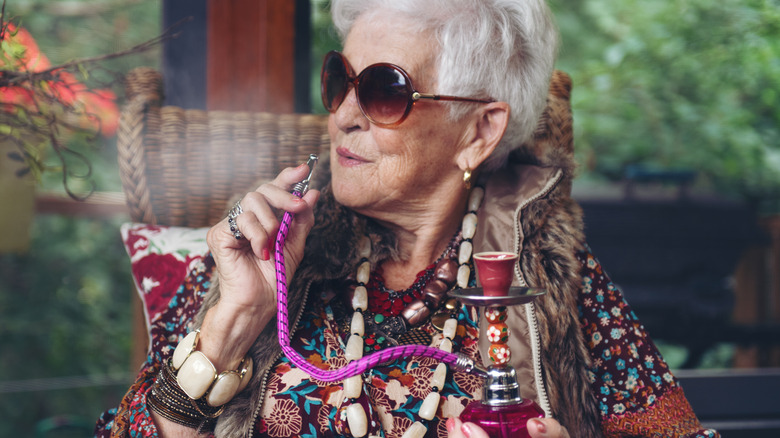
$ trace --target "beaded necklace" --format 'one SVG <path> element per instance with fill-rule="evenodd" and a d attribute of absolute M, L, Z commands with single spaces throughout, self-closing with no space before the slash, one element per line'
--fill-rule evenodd
<path fill-rule="evenodd" d="M 470 194 L 468 202 L 468 210 L 462 222 L 461 231 L 462 238 L 458 247 L 457 263 L 448 256 L 450 248 L 433 266 L 432 275 L 436 278 L 429 278 L 418 297 L 413 298 L 398 314 L 389 326 L 402 325 L 398 332 L 406 332 L 407 327 L 416 327 L 426 321 L 434 310 L 439 308 L 448 290 L 455 285 L 460 288 L 467 288 L 471 273 L 469 263 L 471 259 L 473 247 L 471 243 L 476 231 L 477 219 L 476 213 L 483 199 L 484 191 L 481 187 L 475 187 Z M 358 251 L 360 258 L 355 278 L 357 284 L 350 294 L 351 304 L 354 311 L 350 324 L 345 356 L 348 362 L 362 359 L 365 347 L 366 323 L 365 315 L 369 307 L 369 294 L 366 286 L 371 278 L 371 266 L 368 258 L 371 253 L 371 240 L 364 235 L 359 242 Z M 346 403 L 339 411 L 340 420 L 345 420 L 352 437 L 362 437 L 368 434 L 368 421 L 365 410 L 357 400 L 363 389 L 362 375 L 357 375 L 343 380 L 343 393 Z M 428 430 L 427 422 L 434 418 L 441 398 L 440 391 L 444 386 L 448 370 L 446 364 L 438 363 L 431 379 L 431 391 L 425 398 L 417 414 L 425 422 L 415 421 L 401 438 L 422 438 Z M 457 309 L 446 306 L 449 313 L 441 326 L 443 337 L 438 349 L 448 352 L 452 352 L 452 342 L 458 329 Z M 383 316 L 381 323 L 385 322 L 384 313 L 378 313 Z M 421 275 L 425 278 L 428 267 Z M 420 282 L 420 275 L 415 284 Z"/>

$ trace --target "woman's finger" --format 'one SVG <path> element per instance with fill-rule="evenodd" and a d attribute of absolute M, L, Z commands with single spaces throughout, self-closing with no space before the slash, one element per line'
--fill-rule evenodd
<path fill-rule="evenodd" d="M 470 422 L 463 423 L 459 418 L 449 418 L 446 422 L 446 426 L 449 438 L 489 438 L 489 435 L 482 428 L 475 424 Z"/>
<path fill-rule="evenodd" d="M 246 210 L 236 218 L 236 224 L 243 236 L 243 240 L 250 243 L 253 254 L 262 260 L 268 260 L 269 256 L 267 252 L 268 242 L 272 239 L 276 229 L 278 228 L 278 222 L 275 216 L 271 213 L 269 208 L 259 208 L 255 210 Z"/>
<path fill-rule="evenodd" d="M 534 418 L 527 421 L 527 430 L 532 438 L 571 438 L 567 430 L 556 420 L 552 418 Z"/>

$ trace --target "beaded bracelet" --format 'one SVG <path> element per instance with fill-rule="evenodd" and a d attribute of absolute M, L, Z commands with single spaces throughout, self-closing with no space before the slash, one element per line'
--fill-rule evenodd
<path fill-rule="evenodd" d="M 231 400 L 234 396 L 245 388 L 251 378 L 252 370 L 252 359 L 246 355 L 239 364 L 237 369 L 218 373 L 215 366 L 211 362 L 203 353 L 197 350 L 200 330 L 196 330 L 188 334 L 177 346 L 171 360 L 171 365 L 176 376 L 176 381 L 189 398 L 195 400 L 204 398 L 208 405 L 215 407 L 223 405 Z"/>
<path fill-rule="evenodd" d="M 196 350 L 199 334 L 199 330 L 190 333 L 178 344 L 170 361 L 164 363 L 147 398 L 147 402 L 150 408 L 165 418 L 176 423 L 203 431 L 213 429 L 217 417 L 223 412 L 225 404 L 246 387 L 252 375 L 252 358 L 245 356 L 239 364 L 238 369 L 219 373 L 209 359 L 201 352 Z"/>

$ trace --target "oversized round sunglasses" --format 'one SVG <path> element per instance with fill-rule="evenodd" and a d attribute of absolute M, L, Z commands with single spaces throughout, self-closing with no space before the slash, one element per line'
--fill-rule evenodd
<path fill-rule="evenodd" d="M 457 101 L 479 103 L 495 102 L 491 100 L 422 93 L 414 89 L 410 76 L 399 66 L 388 63 L 372 64 L 355 76 L 345 57 L 337 51 L 331 51 L 325 56 L 321 73 L 321 96 L 325 108 L 332 113 L 338 109 L 348 93 L 350 85 L 354 86 L 358 105 L 362 113 L 371 123 L 383 127 L 395 127 L 405 120 L 415 102 L 421 99 L 431 99 L 437 101 Z"/>

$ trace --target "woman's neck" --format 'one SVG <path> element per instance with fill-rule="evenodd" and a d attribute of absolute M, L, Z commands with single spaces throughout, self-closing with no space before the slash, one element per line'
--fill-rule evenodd
<path fill-rule="evenodd" d="M 441 256 L 451 242 L 454 235 L 460 228 L 463 216 L 466 212 L 466 198 L 464 190 L 464 194 L 441 208 L 433 208 L 409 217 L 400 214 L 393 218 L 393 223 L 376 218 L 381 224 L 387 227 L 395 234 L 399 256 L 397 260 L 387 260 L 382 263 L 381 268 L 386 286 L 392 289 L 399 290 L 406 289 L 415 281 L 417 273 L 424 269 Z"/>

